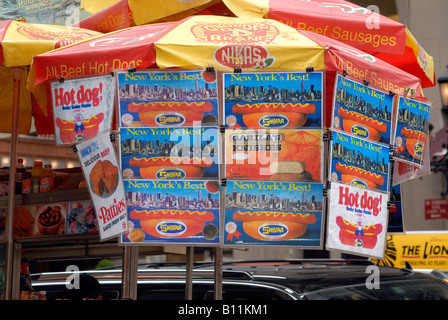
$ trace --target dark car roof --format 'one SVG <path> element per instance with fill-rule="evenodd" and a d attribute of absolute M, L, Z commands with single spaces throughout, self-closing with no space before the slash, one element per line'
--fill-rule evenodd
<path fill-rule="evenodd" d="M 252 265 L 248 262 L 242 263 L 234 262 L 230 264 L 225 264 L 223 269 L 229 271 L 245 271 L 250 273 L 255 281 L 269 281 L 284 285 L 292 286 L 299 292 L 303 292 L 336 286 L 352 285 L 356 283 L 364 284 L 369 273 L 365 271 L 367 266 L 376 266 L 367 260 L 298 260 L 297 262 L 292 260 L 285 263 L 267 262 L 257 265 L 255 261 Z M 386 281 L 403 280 L 403 277 L 412 277 L 413 279 L 433 277 L 429 275 L 421 273 L 416 273 L 411 270 L 405 268 L 401 269 L 385 267 L 381 267 L 379 273 L 380 281 Z"/>
<path fill-rule="evenodd" d="M 411 281 L 415 282 L 428 280 L 437 281 L 437 286 L 445 286 L 444 282 L 431 275 L 417 272 L 405 268 L 401 269 L 376 266 L 368 260 L 284 260 L 280 261 L 225 261 L 222 266 L 223 290 L 239 287 L 241 291 L 256 286 L 268 290 L 277 291 L 287 299 L 328 298 L 348 298 L 358 297 L 367 299 L 382 298 L 381 294 L 392 295 L 396 293 L 402 295 L 401 288 L 404 281 Z M 138 278 L 140 291 L 142 286 L 139 284 L 150 283 L 156 284 L 153 291 L 160 294 L 167 292 L 176 285 L 177 290 L 185 289 L 186 274 L 185 263 L 175 264 L 152 264 L 139 266 Z M 199 286 L 213 284 L 214 278 L 214 272 L 213 263 L 194 263 L 193 282 Z M 121 268 L 106 268 L 87 271 L 80 271 L 96 276 L 102 285 L 108 284 L 118 286 L 121 282 Z M 67 274 L 47 273 L 32 276 L 34 283 L 63 283 L 67 278 Z M 367 268 L 374 268 L 371 272 L 375 271 L 382 286 L 382 292 L 367 290 L 366 284 L 369 280 L 370 273 Z M 448 298 L 448 283 L 446 288 L 442 288 L 443 293 L 439 296 Z M 416 293 L 409 298 L 415 297 Z"/>

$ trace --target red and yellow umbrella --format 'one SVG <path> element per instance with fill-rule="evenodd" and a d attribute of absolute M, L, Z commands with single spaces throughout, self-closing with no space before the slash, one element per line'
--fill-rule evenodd
<path fill-rule="evenodd" d="M 424 87 L 430 87 L 435 85 L 435 78 L 433 58 L 427 54 L 405 25 L 360 6 L 343 0 L 223 0 L 227 7 L 238 17 L 253 17 L 273 19 L 284 23 L 297 29 L 317 33 L 345 43 L 369 53 L 374 56 L 420 78 Z"/>
<path fill-rule="evenodd" d="M 123 29 L 128 27 L 154 23 L 177 21 L 189 16 L 206 14 L 208 15 L 235 16 L 221 0 L 192 0 L 188 1 L 170 0 L 124 0 L 100 2 L 96 0 L 84 0 L 84 8 L 94 14 L 80 21 L 77 26 L 106 33 Z"/>
<path fill-rule="evenodd" d="M 212 66 L 216 69 L 230 71 L 237 67 L 246 70 L 284 70 L 305 71 L 310 65 L 316 70 L 327 70 L 326 87 L 331 92 L 337 71 L 345 71 L 354 78 L 361 80 L 368 80 L 373 85 L 381 89 L 402 94 L 405 87 L 415 89 L 417 97 L 423 97 L 419 79 L 405 72 L 350 46 L 326 37 L 299 31 L 275 20 L 256 18 L 236 18 L 204 15 L 190 17 L 178 22 L 139 26 L 115 32 L 34 57 L 28 81 L 28 87 L 38 98 L 50 127 L 52 120 L 52 109 L 47 100 L 48 81 L 68 77 L 107 74 L 117 69 L 176 68 L 204 68 Z"/>
<path fill-rule="evenodd" d="M 33 56 L 47 52 L 66 44 L 90 38 L 101 33 L 88 30 L 60 26 L 37 24 L 28 24 L 22 21 L 6 20 L 0 22 L 0 83 L 2 84 L 0 94 L 0 102 L 2 114 L 0 118 L 0 132 L 11 133 L 10 172 L 15 172 L 17 152 L 18 134 L 29 134 L 32 121 L 32 105 L 30 92 L 25 89 L 28 68 L 32 61 Z M 8 219 L 7 232 L 8 237 L 7 246 L 6 281 L 5 296 L 8 300 L 12 292 L 10 286 L 12 278 L 13 235 L 13 219 Z M 13 191 L 9 195 L 9 203 L 8 208 L 9 212 L 14 212 L 15 204 Z M 12 187 L 15 183 L 15 176 L 11 173 L 9 182 Z"/>
<path fill-rule="evenodd" d="M 317 69 L 324 69 L 324 48 L 281 22 L 259 19 L 244 19 L 210 16 L 194 16 L 178 22 L 138 26 L 107 34 L 88 41 L 56 50 L 51 53 L 35 56 L 30 72 L 28 83 L 29 90 L 34 93 L 42 109 L 41 114 L 47 118 L 46 124 L 42 119 L 43 126 L 36 126 L 37 133 L 53 133 L 52 118 L 52 109 L 47 100 L 48 81 L 60 78 L 106 74 L 118 69 L 125 70 L 132 67 L 137 69 L 178 67 L 183 68 L 200 68 L 210 66 L 230 70 L 238 66 L 242 68 L 272 66 L 285 69 L 304 70 L 310 63 Z"/>
<path fill-rule="evenodd" d="M 12 118 L 14 90 L 14 81 L 13 77 L 14 69 L 19 69 L 23 72 L 18 73 L 19 80 L 24 80 L 16 83 L 16 89 L 20 89 L 20 93 L 16 92 L 20 100 L 19 117 L 20 118 L 18 130 L 18 134 L 29 134 L 32 121 L 32 108 L 30 92 L 26 90 L 27 69 L 31 63 L 33 56 L 41 54 L 62 46 L 102 34 L 94 31 L 60 26 L 37 24 L 29 24 L 22 21 L 10 20 L 0 21 L 0 80 L 2 84 L 2 89 L 0 93 L 0 103 L 2 107 L 2 116 L 0 119 L 0 131 L 4 133 L 11 133 L 13 129 L 12 126 Z"/>

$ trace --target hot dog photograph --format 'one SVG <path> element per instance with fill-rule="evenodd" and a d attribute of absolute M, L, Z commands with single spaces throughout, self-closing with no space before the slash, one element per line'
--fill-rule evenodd
<path fill-rule="evenodd" d="M 389 147 L 380 144 L 376 144 L 367 140 L 357 138 L 338 132 L 334 132 L 331 146 L 330 169 L 329 177 L 330 181 L 341 182 L 360 188 L 371 189 L 375 189 L 388 192 L 390 186 L 389 175 L 390 170 Z"/>
<path fill-rule="evenodd" d="M 187 180 L 218 179 L 219 175 L 219 142 L 216 128 L 204 127 L 197 128 L 193 127 L 171 128 L 147 127 L 142 128 L 121 128 L 120 141 L 121 165 L 124 179 L 149 179 L 172 180 Z"/>
<path fill-rule="evenodd" d="M 268 73 L 223 73 L 224 99 L 224 116 L 226 128 L 256 128 L 273 129 L 277 128 L 292 129 L 305 127 L 322 127 L 322 72 L 316 72 L 301 73 L 295 72 L 286 72 Z"/>
<path fill-rule="evenodd" d="M 118 94 L 121 127 L 170 127 L 203 126 L 218 126 L 218 113 L 216 72 L 212 70 L 180 71 L 173 71 L 167 72 L 146 70 L 135 72 L 118 72 Z"/>
<path fill-rule="evenodd" d="M 51 86 L 56 142 L 59 145 L 64 145 L 76 143 L 94 138 L 100 133 L 111 129 L 113 112 L 110 106 L 114 105 L 115 89 L 115 80 L 110 76 L 91 77 L 86 79 L 70 79 L 56 82 L 52 82 Z"/>
<path fill-rule="evenodd" d="M 365 189 L 334 182 L 331 186 L 329 194 L 329 205 L 332 209 L 328 211 L 327 220 L 327 225 L 326 248 L 346 252 L 352 252 L 356 254 L 373 257 L 382 258 L 384 254 L 389 213 L 388 206 L 388 202 L 389 198 L 387 193 Z"/>
<path fill-rule="evenodd" d="M 430 104 L 421 102 L 420 101 L 399 97 L 398 102 L 397 122 L 393 147 L 394 151 L 393 156 L 400 161 L 402 161 L 422 168 L 425 153 L 425 149 L 427 145 L 429 132 L 429 121 L 431 106 Z"/>
<path fill-rule="evenodd" d="M 220 199 L 219 185 L 217 181 L 192 181 L 130 180 L 124 180 L 128 214 L 129 232 L 121 236 L 120 241 L 124 244 L 132 244 L 165 243 L 208 244 L 213 245 L 219 243 L 220 217 L 219 211 Z"/>
<path fill-rule="evenodd" d="M 300 183 L 249 181 L 228 181 L 226 185 L 225 204 L 224 239 L 224 245 L 275 245 L 286 246 L 291 245 L 305 247 L 317 247 L 321 245 L 322 232 L 323 188 L 322 183 Z"/>
<path fill-rule="evenodd" d="M 391 141 L 392 126 L 393 96 L 381 91 L 367 86 L 363 84 L 343 77 L 338 74 L 335 86 L 335 91 L 333 103 L 333 121 L 332 125 L 334 130 L 342 132 L 371 141 L 389 145 Z"/>
<path fill-rule="evenodd" d="M 291 182 L 314 182 L 323 180 L 322 165 L 322 131 L 310 129 L 281 130 L 249 129 L 230 129 L 225 131 L 225 174 L 227 179 L 236 180 L 276 181 Z"/>

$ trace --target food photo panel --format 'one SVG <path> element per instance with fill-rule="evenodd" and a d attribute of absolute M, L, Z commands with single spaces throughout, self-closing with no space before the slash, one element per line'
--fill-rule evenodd
<path fill-rule="evenodd" d="M 336 81 L 333 106 L 333 130 L 346 133 L 367 140 L 383 144 L 390 145 L 391 139 L 391 131 L 393 107 L 393 95 L 369 87 L 355 81 L 350 80 L 338 74 Z"/>
<path fill-rule="evenodd" d="M 150 243 L 181 244 L 179 243 L 189 244 L 214 245 L 219 244 L 220 240 L 219 232 L 220 228 L 220 187 L 217 181 L 184 181 L 138 180 L 124 180 L 128 213 L 129 232 L 121 236 L 121 244 L 138 245 L 146 245 Z"/>
<path fill-rule="evenodd" d="M 66 234 L 79 234 L 94 233 L 98 232 L 98 222 L 96 216 L 94 205 L 92 201 L 81 201 L 77 202 L 73 202 L 67 203 L 66 228 Z"/>
<path fill-rule="evenodd" d="M 67 145 L 76 143 L 96 137 L 98 133 L 105 132 L 110 130 L 113 117 L 113 110 L 115 94 L 115 82 L 114 77 L 110 76 L 104 76 L 75 79 L 68 79 L 61 81 L 55 81 L 51 83 L 51 88 L 56 140 L 56 145 Z"/>
<path fill-rule="evenodd" d="M 332 183 L 329 193 L 329 203 L 327 217 L 327 226 L 326 249 L 333 249 L 345 252 L 379 258 L 383 258 L 386 241 L 388 218 L 387 201 L 388 203 L 388 194 L 338 183 Z"/>
<path fill-rule="evenodd" d="M 323 184 L 319 183 L 298 183 L 251 181 L 227 181 L 225 199 L 224 245 L 276 245 L 308 247 L 321 247 L 322 235 Z"/>
<path fill-rule="evenodd" d="M 36 226 L 35 235 L 38 236 L 46 236 L 63 235 L 65 234 L 67 205 L 66 203 L 54 203 L 50 205 L 42 205 L 36 206 L 36 215 L 35 228 Z"/>
<path fill-rule="evenodd" d="M 147 127 L 143 128 L 120 128 L 120 146 L 121 166 L 124 179 L 148 179 L 171 180 L 195 180 L 208 179 L 215 180 L 219 178 L 219 142 L 217 129 L 212 127 L 186 127 L 174 128 Z"/>
<path fill-rule="evenodd" d="M 118 72 L 118 93 L 121 127 L 146 127 L 159 126 L 163 127 L 196 126 L 218 126 L 218 99 L 216 75 L 215 70 L 173 71 L 156 71 L 144 70 L 132 72 Z"/>
<path fill-rule="evenodd" d="M 316 182 L 323 180 L 323 159 L 322 130 L 302 129 L 293 130 L 263 129 L 227 129 L 225 133 L 225 177 L 230 180 L 243 180 L 297 182 Z"/>
<path fill-rule="evenodd" d="M 389 177 L 390 169 L 389 152 L 390 148 L 386 146 L 361 139 L 338 132 L 334 132 L 331 146 L 330 171 L 330 180 L 336 182 L 342 182 L 360 188 L 376 189 L 387 192 L 389 189 Z"/>
<path fill-rule="evenodd" d="M 393 146 L 393 155 L 397 160 L 409 163 L 420 167 L 423 166 L 425 150 L 427 143 L 429 131 L 429 121 L 431 105 L 426 103 L 401 97 L 398 97 L 398 106 L 397 121 Z"/>
<path fill-rule="evenodd" d="M 226 128 L 281 129 L 279 128 L 289 129 L 313 127 L 314 128 L 322 128 L 322 90 L 323 76 L 322 72 L 271 72 L 261 72 L 257 73 L 223 73 L 224 115 Z"/>
<path fill-rule="evenodd" d="M 32 237 L 38 235 L 45 235 L 45 232 L 41 232 L 45 226 L 45 222 L 39 224 L 36 220 L 37 217 L 42 222 L 44 217 L 40 217 L 40 214 L 36 214 L 36 206 L 23 206 L 14 208 L 13 227 L 13 234 L 14 238 L 21 238 Z M 6 217 L 2 219 L 6 230 L 7 220 Z M 54 224 L 59 224 L 59 221 L 56 223 Z M 57 229 L 58 225 L 54 228 Z M 9 220 L 9 214 L 8 217 Z"/>

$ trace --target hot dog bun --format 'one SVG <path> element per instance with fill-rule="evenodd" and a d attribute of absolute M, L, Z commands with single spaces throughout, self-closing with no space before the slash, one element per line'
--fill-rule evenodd
<path fill-rule="evenodd" d="M 160 219 L 189 219 L 203 221 L 211 221 L 214 219 L 214 215 L 211 211 L 188 210 L 166 209 L 156 209 L 152 210 L 134 210 L 130 212 L 130 218 L 134 220 Z"/>
<path fill-rule="evenodd" d="M 139 169 L 140 176 L 144 179 L 199 179 L 203 177 L 204 173 L 204 167 L 192 166 L 158 166 L 144 167 Z"/>
<path fill-rule="evenodd" d="M 214 214 L 208 211 L 188 210 L 170 210 L 159 209 L 155 210 L 134 210 L 130 212 L 130 218 L 134 220 L 140 220 L 140 227 L 147 233 L 158 238 L 187 238 L 201 233 L 207 221 L 212 221 L 214 218 Z"/>
<path fill-rule="evenodd" d="M 300 174 L 304 172 L 306 168 L 306 166 L 305 162 L 301 161 L 287 160 L 283 160 L 285 161 L 276 161 L 271 163 L 270 166 L 270 170 L 272 174 L 287 174 L 291 173 Z"/>
<path fill-rule="evenodd" d="M 306 166 L 305 162 L 301 161 L 284 160 L 282 161 L 278 161 L 271 163 L 269 169 L 272 174 L 270 178 L 271 181 L 299 181 L 312 180 L 312 175 L 306 170 Z"/>
<path fill-rule="evenodd" d="M 233 220 L 238 221 L 244 222 L 251 221 L 261 221 L 259 220 L 268 221 L 295 222 L 308 224 L 312 224 L 316 222 L 316 216 L 312 214 L 307 214 L 287 212 L 266 211 L 250 212 L 249 211 L 245 212 L 240 211 L 236 211 L 233 215 Z"/>
<path fill-rule="evenodd" d="M 244 212 L 238 211 L 233 213 L 233 220 L 243 222 L 243 228 L 247 235 L 259 240 L 289 240 L 299 237 L 305 233 L 308 224 L 314 224 L 317 219 L 315 215 L 289 212 L 274 212 L 270 211 L 250 212 Z"/>
<path fill-rule="evenodd" d="M 307 119 L 307 114 L 311 114 L 316 112 L 316 105 L 307 103 L 306 104 L 298 103 L 294 104 L 292 103 L 258 103 L 254 104 L 237 104 L 232 107 L 232 112 L 235 114 L 243 114 L 243 121 L 246 126 L 250 128 L 298 128 L 304 125 Z"/>
<path fill-rule="evenodd" d="M 423 159 L 424 155 L 424 150 L 426 146 L 427 136 L 424 132 L 403 127 L 400 132 L 402 136 L 406 138 L 406 143 L 405 141 L 407 151 L 416 159 Z"/>
<path fill-rule="evenodd" d="M 243 114 L 243 121 L 246 126 L 250 128 L 298 128 L 302 126 L 306 123 L 307 118 L 306 114 L 286 112 L 282 113 L 281 115 L 277 114 L 273 114 L 268 112 L 262 113 Z"/>
<path fill-rule="evenodd" d="M 336 171 L 341 173 L 341 181 L 349 183 L 356 186 L 356 182 L 364 182 L 368 188 L 378 188 L 378 186 L 384 185 L 385 181 L 384 177 L 382 175 L 371 172 L 360 168 L 355 166 L 347 165 L 340 163 L 336 163 Z"/>
<path fill-rule="evenodd" d="M 381 133 L 387 132 L 387 125 L 383 122 L 354 111 L 348 110 L 342 107 L 338 108 L 338 115 L 343 119 L 342 123 L 342 127 L 344 131 L 373 141 L 379 141 L 381 137 Z"/>
<path fill-rule="evenodd" d="M 202 119 L 205 112 L 209 112 L 213 109 L 213 105 L 209 102 L 168 102 L 160 101 L 162 102 L 136 103 L 134 102 L 128 105 L 128 111 L 133 112 L 138 112 L 140 120 L 144 125 L 151 126 L 186 126 L 193 125 L 194 122 L 200 122 Z"/>
<path fill-rule="evenodd" d="M 104 119 L 104 113 L 100 113 L 98 114 L 86 119 L 82 121 L 83 130 L 81 129 L 75 131 L 76 125 L 75 121 L 65 120 L 60 118 L 56 118 L 55 121 L 56 126 L 60 129 L 60 140 L 64 143 L 68 143 L 85 140 L 88 140 L 95 137 L 98 133 L 99 129 L 99 126 Z"/>
<path fill-rule="evenodd" d="M 129 160 L 129 166 L 139 168 L 141 178 L 150 179 L 198 179 L 203 177 L 205 168 L 213 166 L 213 160 L 210 158 L 201 158 L 197 157 L 193 158 L 187 157 L 164 157 L 138 158 L 134 157 Z"/>
<path fill-rule="evenodd" d="M 297 238 L 304 234 L 306 232 L 307 226 L 306 224 L 290 222 L 280 223 L 273 224 L 272 222 L 268 221 L 252 221 L 243 223 L 243 230 L 251 237 L 260 240 L 289 240 Z M 275 233 L 271 232 L 271 230 L 275 229 Z"/>

